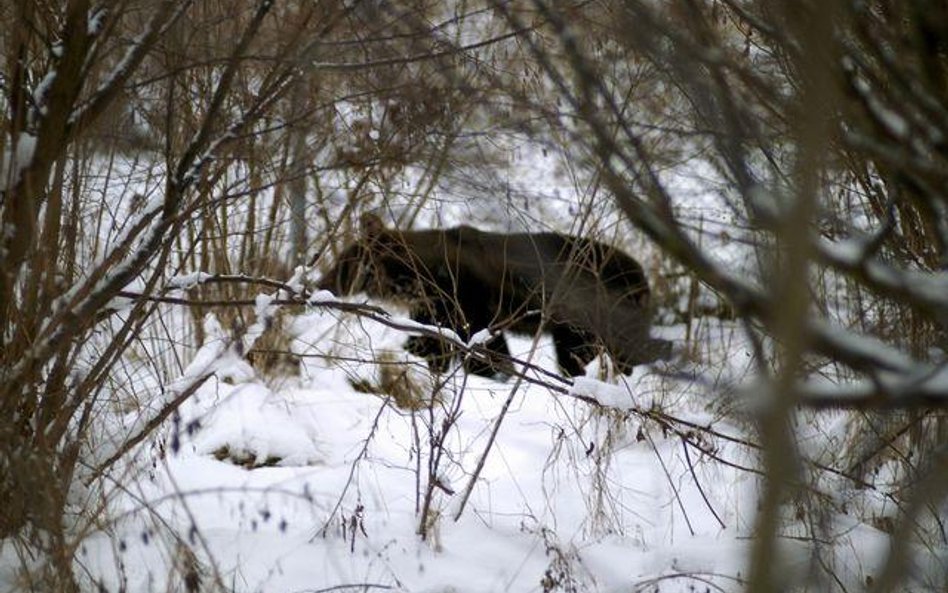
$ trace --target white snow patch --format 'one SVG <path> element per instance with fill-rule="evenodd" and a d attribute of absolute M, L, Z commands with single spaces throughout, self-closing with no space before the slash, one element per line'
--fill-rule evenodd
<path fill-rule="evenodd" d="M 592 398 L 605 407 L 621 410 L 632 409 L 635 404 L 628 389 L 621 386 L 607 383 L 587 377 L 575 377 L 573 385 L 570 391 L 573 394 Z"/>
<path fill-rule="evenodd" d="M 173 289 L 188 290 L 206 282 L 213 277 L 213 275 L 202 271 L 197 271 L 191 273 L 181 274 L 171 278 L 168 282 L 168 288 Z"/>
<path fill-rule="evenodd" d="M 467 343 L 467 347 L 472 347 L 485 344 L 491 339 L 492 335 L 491 331 L 487 328 L 478 331 L 473 334 Z"/>
<path fill-rule="evenodd" d="M 19 182 L 22 171 L 28 167 L 32 162 L 37 143 L 37 137 L 25 132 L 21 132 L 17 138 L 15 147 L 13 153 L 12 160 L 8 147 L 0 157 L 0 187 L 12 186 Z"/>

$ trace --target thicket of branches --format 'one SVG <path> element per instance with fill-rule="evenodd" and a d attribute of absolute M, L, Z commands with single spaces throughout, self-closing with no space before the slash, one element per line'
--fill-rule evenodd
<path fill-rule="evenodd" d="M 497 138 L 558 146 L 594 182 L 588 209 L 616 208 L 675 264 L 724 300 L 756 344 L 756 387 L 721 397 L 753 399 L 765 481 L 748 586 L 754 591 L 779 591 L 777 540 L 788 501 L 804 495 L 792 421 L 799 407 L 859 409 L 852 422 L 868 427 L 836 461 L 844 474 L 858 480 L 886 455 L 904 459 L 902 507 L 885 570 L 870 588 L 891 591 L 909 578 L 908 551 L 913 542 L 945 541 L 939 517 L 948 488 L 945 415 L 948 297 L 948 11 L 938 3 L 677 1 L 479 2 L 207 2 L 203 0 L 16 2 L 1 7 L 0 162 L 0 535 L 44 556 L 29 588 L 76 589 L 73 556 L 96 517 L 75 511 L 77 493 L 120 467 L 208 376 L 186 362 L 204 339 L 203 317 L 213 303 L 247 299 L 249 278 L 288 279 L 295 265 L 329 261 L 361 210 L 382 207 L 408 229 L 441 184 L 466 187 L 489 208 L 506 212 L 518 199 L 493 172 Z M 706 248 L 669 173 L 697 163 L 711 171 L 717 198 L 734 214 L 726 239 L 753 247 L 754 267 L 735 273 Z M 142 422 L 103 449 L 95 434 L 100 410 L 132 405 L 115 394 L 124 389 L 148 410 Z M 159 300 L 177 274 L 201 270 L 216 274 L 191 294 L 205 306 L 175 307 Z M 120 381 L 141 347 L 168 385 L 152 394 Z M 235 342 L 254 320 L 247 307 L 226 309 Z M 168 324 L 189 328 L 185 345 Z"/>
<path fill-rule="evenodd" d="M 585 22 L 556 4 L 537 1 L 533 5 L 556 40 L 552 47 L 526 41 L 578 123 L 572 139 L 584 147 L 624 214 L 668 254 L 729 302 L 758 343 L 758 387 L 745 395 L 758 403 L 757 424 L 766 476 L 749 579 L 750 590 L 779 590 L 783 583 L 775 558 L 782 507 L 800 486 L 792 417 L 798 406 L 886 409 L 885 415 L 867 413 L 864 421 L 875 433 L 846 452 L 855 472 L 882 450 L 911 450 L 917 455 L 906 467 L 912 493 L 906 496 L 885 569 L 870 588 L 882 591 L 904 586 L 913 536 L 933 524 L 936 540 L 945 542 L 940 516 L 948 486 L 945 476 L 945 355 L 948 303 L 945 268 L 948 258 L 948 171 L 945 146 L 948 22 L 944 8 L 930 3 L 831 3 L 676 2 L 660 9 L 648 2 L 596 3 L 583 12 Z M 756 274 L 735 273 L 700 246 L 676 212 L 682 201 L 663 177 L 663 158 L 649 142 L 656 135 L 676 135 L 687 156 L 709 163 L 728 186 L 722 193 L 737 215 L 740 239 L 758 247 Z M 625 80 L 610 75 L 613 55 L 649 64 L 664 85 L 666 102 L 640 116 L 627 105 Z M 523 17 L 500 6 L 514 28 Z M 820 379 L 826 370 L 842 382 L 829 386 Z"/>

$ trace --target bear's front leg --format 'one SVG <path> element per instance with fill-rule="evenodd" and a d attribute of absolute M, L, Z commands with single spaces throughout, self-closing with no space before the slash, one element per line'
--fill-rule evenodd
<path fill-rule="evenodd" d="M 482 344 L 482 350 L 468 357 L 465 362 L 465 369 L 468 373 L 495 379 L 504 380 L 514 374 L 514 370 L 506 340 L 502 333 L 498 333 Z"/>
<path fill-rule="evenodd" d="M 407 341 L 405 347 L 407 351 L 416 356 L 426 359 L 430 370 L 434 373 L 443 374 L 449 370 L 452 360 L 455 356 L 454 349 L 443 341 L 439 339 L 427 336 L 410 336 Z"/>

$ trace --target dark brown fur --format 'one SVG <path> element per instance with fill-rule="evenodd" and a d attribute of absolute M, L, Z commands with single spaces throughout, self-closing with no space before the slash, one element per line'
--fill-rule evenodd
<path fill-rule="evenodd" d="M 342 295 L 363 292 L 376 297 L 401 299 L 410 305 L 414 320 L 448 326 L 465 339 L 485 328 L 532 332 L 543 328 L 552 334 L 560 367 L 569 376 L 581 375 L 602 344 L 625 373 L 638 364 L 669 356 L 670 343 L 649 337 L 649 286 L 643 271 L 637 261 L 613 247 L 588 239 L 553 233 L 489 233 L 465 226 L 446 229 L 401 232 L 385 228 L 380 219 L 369 214 L 363 218 L 362 238 L 344 250 L 334 267 L 325 276 L 319 287 Z M 509 353 L 504 336 L 499 332 L 486 344 L 492 361 L 468 366 L 469 371 L 489 376 L 497 372 L 510 372 Z M 434 369 L 445 370 L 452 354 L 435 338 L 416 337 L 409 340 L 408 349 L 427 358 Z"/>

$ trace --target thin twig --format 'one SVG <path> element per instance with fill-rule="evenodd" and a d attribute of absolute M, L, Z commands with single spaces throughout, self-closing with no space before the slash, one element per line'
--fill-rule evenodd
<path fill-rule="evenodd" d="M 679 492 L 665 463 L 652 438 L 647 431 L 644 431 L 647 440 L 660 464 L 663 472 L 670 486 L 681 511 L 687 527 L 692 536 L 697 535 L 689 518 L 688 513 L 684 505 Z"/>
<path fill-rule="evenodd" d="M 183 390 L 162 408 L 157 415 L 147 422 L 141 431 L 124 442 L 122 446 L 104 462 L 98 466 L 86 480 L 86 486 L 90 484 L 107 469 L 145 439 L 175 411 L 179 406 L 199 389 L 214 373 L 208 373 L 195 380 L 192 384 Z"/>
<path fill-rule="evenodd" d="M 682 444 L 686 461 L 690 472 L 694 482 L 705 504 L 720 525 L 722 529 L 726 529 L 726 525 L 720 517 L 710 502 L 707 495 L 701 485 L 701 482 L 697 476 L 688 449 L 688 441 L 682 437 Z"/>

